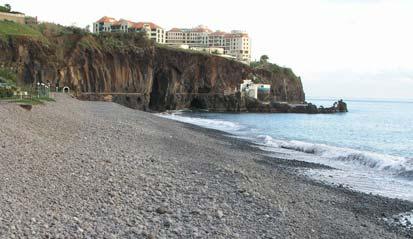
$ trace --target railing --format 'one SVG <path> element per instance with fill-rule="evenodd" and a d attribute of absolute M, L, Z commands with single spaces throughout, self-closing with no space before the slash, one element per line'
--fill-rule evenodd
<path fill-rule="evenodd" d="M 193 95 L 206 96 L 223 95 L 227 96 L 228 95 L 234 95 L 238 92 L 234 91 L 225 91 L 221 93 L 175 93 L 172 95 Z M 131 93 L 113 92 L 81 92 L 80 95 L 144 95 L 144 93 Z"/>

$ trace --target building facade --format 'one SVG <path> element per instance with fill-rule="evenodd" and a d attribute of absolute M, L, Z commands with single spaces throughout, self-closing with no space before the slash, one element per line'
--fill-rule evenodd
<path fill-rule="evenodd" d="M 173 46 L 180 47 L 186 44 L 191 49 L 197 50 L 202 48 L 204 52 L 206 48 L 223 49 L 223 54 L 242 62 L 250 63 L 251 59 L 251 44 L 249 35 L 245 32 L 239 31 L 233 31 L 230 33 L 219 31 L 214 32 L 204 26 L 200 26 L 191 29 L 181 28 L 173 28 L 166 32 L 166 44 Z"/>
<path fill-rule="evenodd" d="M 98 20 L 97 22 L 93 23 L 93 32 L 98 34 L 104 32 L 142 32 L 146 33 L 149 39 L 153 40 L 158 43 L 162 44 L 166 44 L 166 35 L 165 30 L 161 27 L 151 22 L 134 22 L 127 20 L 123 19 L 117 20 L 113 18 L 105 16 Z"/>
<path fill-rule="evenodd" d="M 233 56 L 238 60 L 248 62 L 248 64 L 251 60 L 251 50 L 250 39 L 247 33 L 239 31 L 232 31 L 231 33 L 226 35 L 225 40 L 225 44 L 226 54 Z"/>
<path fill-rule="evenodd" d="M 190 47 L 208 47 L 208 37 L 212 32 L 211 30 L 204 26 L 201 25 L 197 27 L 192 29 L 182 28 L 173 28 L 169 31 L 166 32 L 166 44 L 174 46 L 179 45 L 187 45 Z"/>
<path fill-rule="evenodd" d="M 148 38 L 153 40 L 158 43 L 162 44 L 166 44 L 170 46 L 207 52 L 211 52 L 225 57 L 249 64 L 251 60 L 251 41 L 248 33 L 241 31 L 232 31 L 229 33 L 221 31 L 213 31 L 207 27 L 202 25 L 192 28 L 173 28 L 167 32 L 161 27 L 151 22 L 134 22 L 123 19 L 117 20 L 113 18 L 105 16 L 103 17 L 93 24 L 93 33 L 112 32 L 143 32 L 147 34 Z"/>
<path fill-rule="evenodd" d="M 251 80 L 244 80 L 242 84 L 240 86 L 240 90 L 242 97 L 248 97 L 260 100 L 260 101 L 267 102 L 271 100 L 271 85 L 269 84 L 256 84 Z"/>

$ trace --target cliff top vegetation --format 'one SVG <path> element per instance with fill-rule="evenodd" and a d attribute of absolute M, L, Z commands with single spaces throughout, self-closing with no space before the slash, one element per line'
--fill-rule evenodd
<path fill-rule="evenodd" d="M 34 28 L 30 26 L 17 23 L 10 21 L 0 21 L 0 38 L 4 39 L 8 36 L 24 36 L 29 37 L 40 40 L 45 40 L 42 38 L 44 38 L 42 34 L 37 30 Z"/>
<path fill-rule="evenodd" d="M 263 55 L 263 57 L 262 55 L 259 61 L 257 61 L 251 62 L 251 67 L 252 67 L 259 70 L 264 70 L 269 71 L 275 74 L 282 75 L 292 79 L 300 80 L 300 77 L 297 77 L 294 73 L 291 68 L 282 67 L 277 65 L 277 64 L 272 63 L 269 61 L 269 57 L 267 55 Z"/>

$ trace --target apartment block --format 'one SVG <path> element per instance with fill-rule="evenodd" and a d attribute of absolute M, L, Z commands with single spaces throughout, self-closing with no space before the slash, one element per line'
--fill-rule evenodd
<path fill-rule="evenodd" d="M 93 24 L 93 32 L 98 34 L 104 32 L 143 32 L 147 34 L 148 38 L 153 40 L 158 43 L 165 44 L 166 40 L 166 34 L 164 29 L 154 23 L 150 22 L 134 22 L 127 20 L 123 19 L 117 20 L 114 18 L 105 16 L 103 17 Z"/>
<path fill-rule="evenodd" d="M 167 32 L 161 27 L 151 22 L 134 22 L 123 19 L 117 20 L 114 18 L 105 16 L 103 17 L 93 24 L 93 33 L 112 32 L 143 32 L 147 34 L 148 38 L 153 40 L 158 43 L 180 48 L 197 50 L 205 52 L 209 52 L 215 54 L 240 61 L 249 64 L 251 60 L 251 41 L 248 33 L 241 31 L 231 31 L 230 33 L 222 31 L 213 31 L 207 27 L 202 25 L 192 28 L 173 28 Z"/>
<path fill-rule="evenodd" d="M 238 31 L 233 31 L 229 33 L 221 31 L 213 31 L 202 25 L 191 29 L 183 28 L 173 28 L 166 32 L 166 44 L 179 47 L 188 46 L 188 48 L 196 50 L 201 49 L 208 52 L 207 47 L 215 50 L 220 48 L 224 52 L 223 56 L 227 56 L 242 62 L 249 63 L 251 60 L 251 45 L 249 36 L 246 32 Z M 221 53 L 221 50 L 217 51 Z"/>

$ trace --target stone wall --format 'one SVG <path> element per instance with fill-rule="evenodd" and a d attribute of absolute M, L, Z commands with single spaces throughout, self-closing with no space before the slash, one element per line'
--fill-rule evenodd
<path fill-rule="evenodd" d="M 25 24 L 25 15 L 23 14 L 18 14 L 10 13 L 0 12 L 0 21 L 2 21 L 6 20 L 16 22 L 21 24 Z"/>

